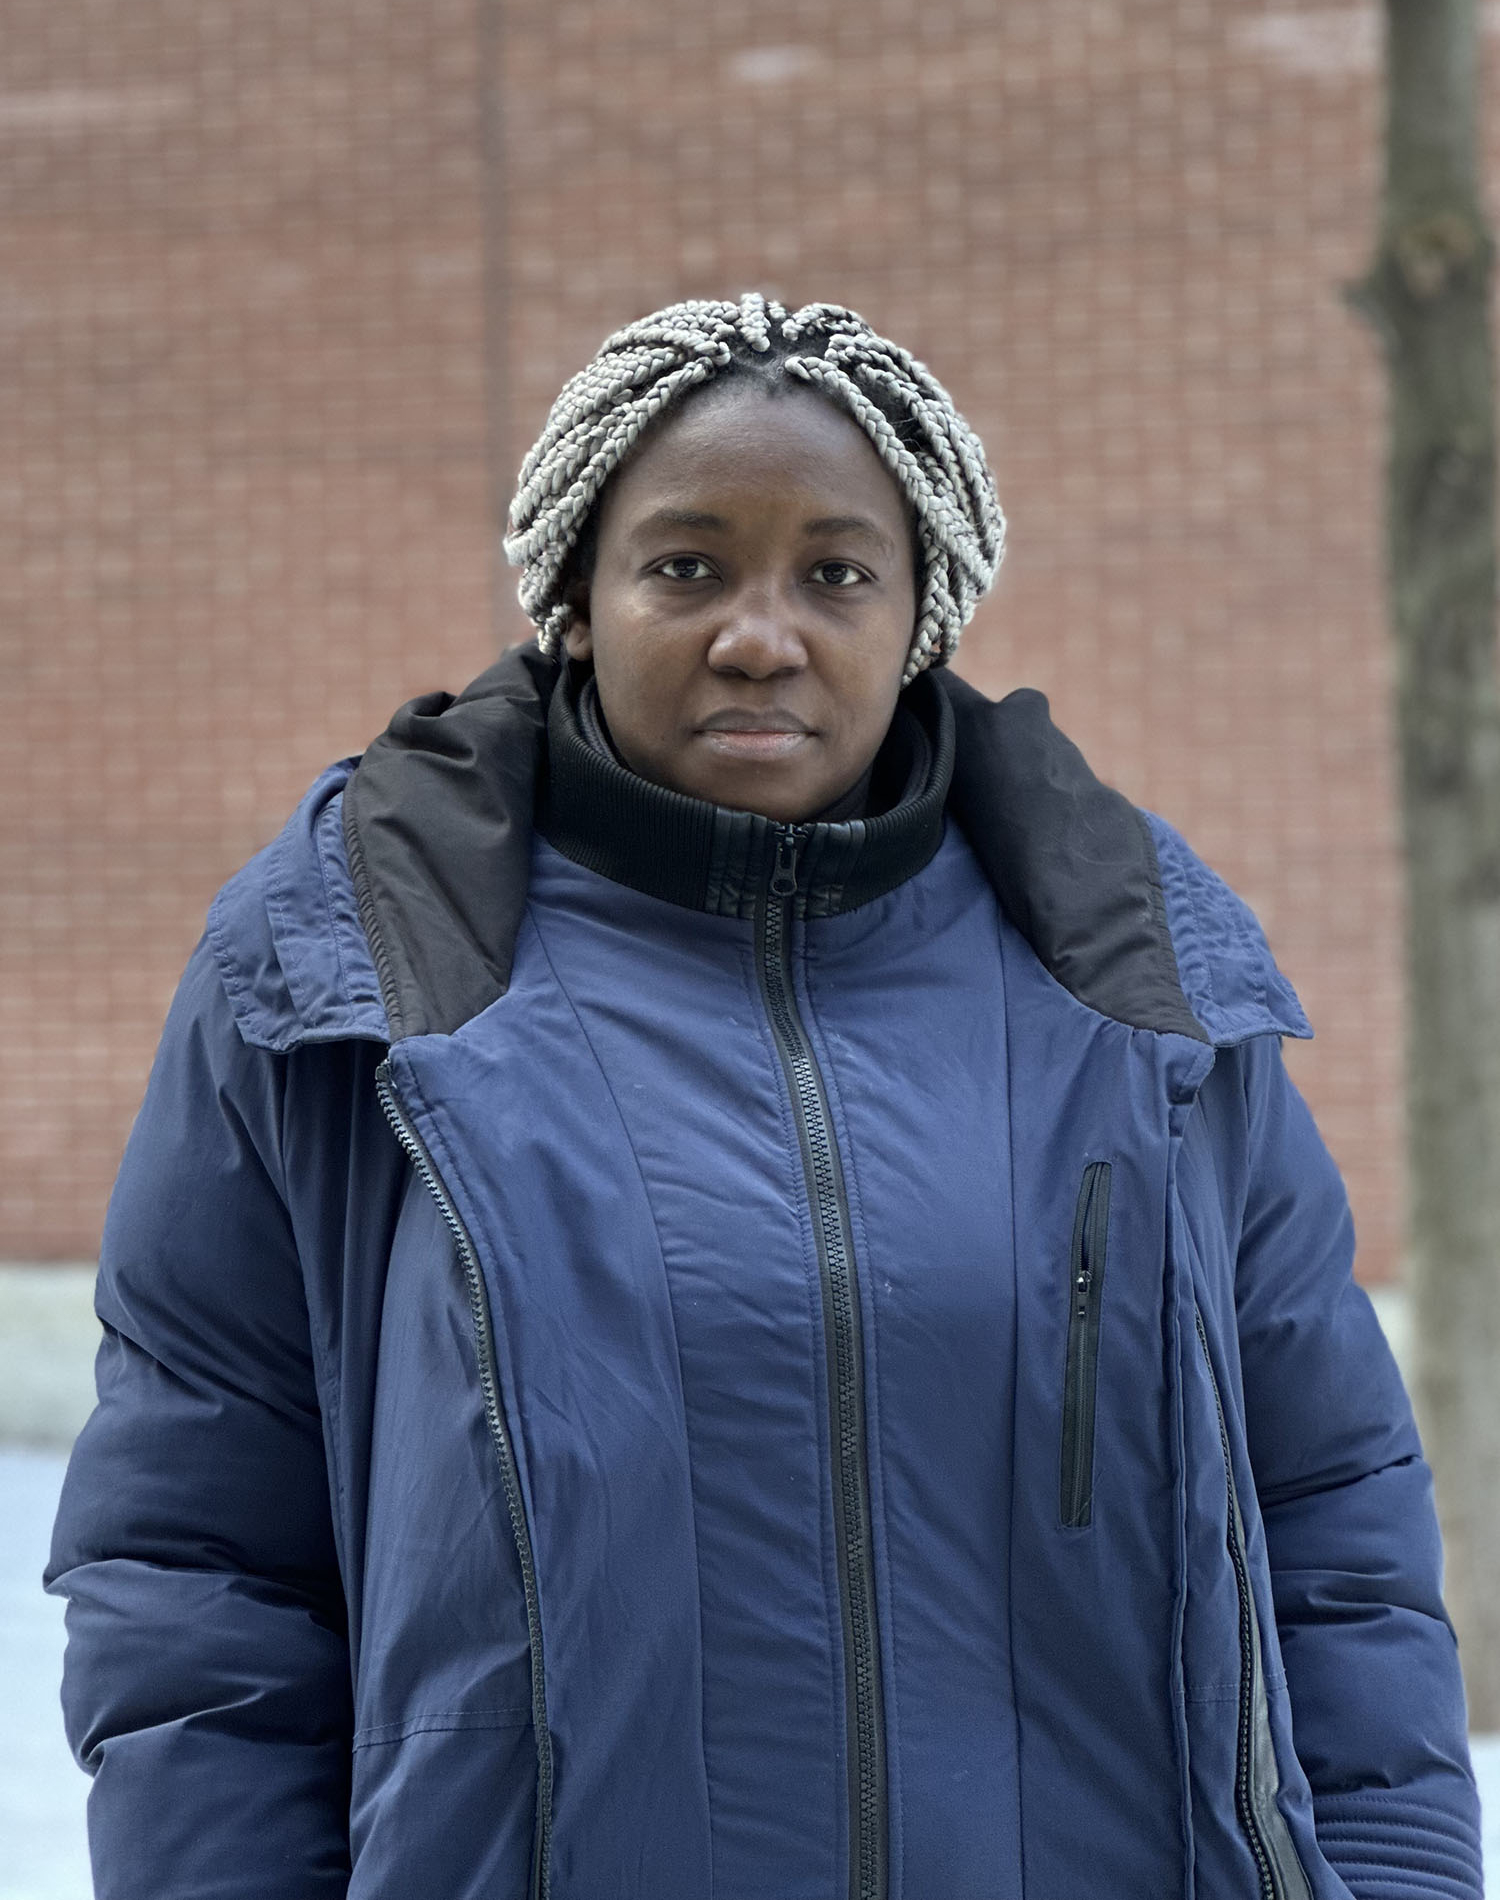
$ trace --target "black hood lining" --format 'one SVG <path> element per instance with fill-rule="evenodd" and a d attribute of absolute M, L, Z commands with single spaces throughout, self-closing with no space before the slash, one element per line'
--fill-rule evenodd
<path fill-rule="evenodd" d="M 392 1040 L 428 1033 L 450 1033 L 506 992 L 529 880 L 536 782 L 544 747 L 546 709 L 558 668 L 532 644 L 508 652 L 458 696 L 429 693 L 404 705 L 365 753 L 345 790 L 343 811 L 346 845 L 360 914 L 379 980 Z"/>
<path fill-rule="evenodd" d="M 1134 1027 L 1211 1041 L 1187 1002 L 1171 937 L 1156 848 L 1145 817 L 1128 799 L 1096 778 L 1079 751 L 1053 724 L 1045 695 L 1021 688 L 995 703 L 946 669 L 939 676 L 953 710 L 956 729 L 955 765 L 949 805 L 1008 914 L 1054 979 L 1095 1012 Z"/>
<path fill-rule="evenodd" d="M 509 651 L 460 695 L 430 694 L 406 704 L 364 755 L 344 793 L 344 826 L 351 872 L 393 1039 L 452 1032 L 506 993 L 527 894 L 534 822 L 546 759 L 548 709 L 561 669 L 533 644 Z M 1144 818 L 1123 796 L 1097 780 L 1076 748 L 1053 726 L 1044 696 L 1025 689 L 994 703 L 944 668 L 919 677 L 907 695 L 942 695 L 951 714 L 952 768 L 947 810 L 962 828 L 1004 908 L 1052 976 L 1082 1004 L 1128 1026 L 1209 1041 L 1185 997 L 1169 930 L 1155 846 Z M 727 875 L 727 857 L 720 852 L 713 875 Z"/>

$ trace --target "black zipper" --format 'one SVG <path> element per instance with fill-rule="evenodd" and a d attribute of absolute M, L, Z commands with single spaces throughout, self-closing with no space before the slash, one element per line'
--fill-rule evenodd
<path fill-rule="evenodd" d="M 1239 1504 L 1225 1414 L 1201 1313 L 1195 1309 L 1195 1323 L 1214 1398 L 1224 1466 L 1228 1505 L 1227 1546 L 1237 1589 L 1240 1661 L 1235 1797 L 1237 1817 L 1257 1870 L 1262 1900 L 1311 1900 L 1311 1891 L 1284 1819 L 1275 1803 L 1277 1775 L 1266 1697 L 1258 1621 L 1253 1598 L 1242 1515 Z"/>
<path fill-rule="evenodd" d="M 550 1887 L 553 1756 L 548 1720 L 539 1600 L 533 1551 L 513 1448 L 500 1403 L 492 1324 L 487 1292 L 475 1249 L 458 1213 L 395 1091 L 388 1062 L 381 1062 L 376 1076 L 379 1098 L 390 1125 L 453 1236 L 465 1276 L 475 1338 L 477 1364 L 489 1434 L 497 1456 L 509 1519 L 521 1570 L 529 1641 L 532 1713 L 537 1759 L 537 1790 L 530 1891 L 531 1900 L 546 1900 Z"/>
<path fill-rule="evenodd" d="M 786 1078 L 797 1127 L 818 1255 L 823 1302 L 837 1563 L 844 1636 L 846 1713 L 849 1763 L 849 1893 L 852 1900 L 884 1900 L 887 1890 L 887 1828 L 884 1730 L 876 1613 L 858 1291 L 848 1203 L 823 1080 L 795 1001 L 790 954 L 791 924 L 799 855 L 807 834 L 803 826 L 774 826 L 775 852 L 767 889 L 756 907 L 757 965 L 763 1000 Z"/>
<path fill-rule="evenodd" d="M 1102 1294 L 1106 1259 L 1111 1163 L 1093 1161 L 1085 1167 L 1075 1214 L 1068 1269 L 1069 1318 L 1065 1366 L 1061 1444 L 1060 1517 L 1064 1528 L 1085 1527 L 1091 1523 L 1098 1352 Z"/>

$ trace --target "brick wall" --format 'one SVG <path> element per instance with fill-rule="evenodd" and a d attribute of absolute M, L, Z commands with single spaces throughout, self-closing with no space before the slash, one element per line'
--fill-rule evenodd
<path fill-rule="evenodd" d="M 1377 539 L 1380 381 L 1373 349 L 1337 297 L 1371 241 L 1378 127 L 1374 5 L 1262 8 L 1177 0 L 828 0 L 813 4 L 582 0 L 257 0 L 6 0 L 0 113 L 0 596 L 9 718 L 0 827 L 0 1018 L 8 1081 L 0 1153 L 0 1256 L 87 1256 L 171 988 L 215 885 L 270 834 L 321 763 L 358 746 L 415 690 L 461 683 L 522 626 L 493 545 L 511 474 L 559 383 L 618 321 L 675 297 L 744 289 L 847 301 L 928 359 L 986 437 L 1012 524 L 1006 571 L 967 637 L 962 668 L 989 691 L 1035 683 L 1105 777 L 1170 816 L 1258 908 L 1321 1033 L 1292 1059 L 1352 1184 L 1368 1278 L 1397 1271 L 1400 1241 L 1398 900 Z"/>

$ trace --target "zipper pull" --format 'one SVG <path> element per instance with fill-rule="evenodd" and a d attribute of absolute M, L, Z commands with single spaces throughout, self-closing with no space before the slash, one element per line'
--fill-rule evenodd
<path fill-rule="evenodd" d="M 803 840 L 799 830 L 794 827 L 780 827 L 778 832 L 776 860 L 769 888 L 772 895 L 779 897 L 793 896 L 797 889 L 797 862 Z"/>

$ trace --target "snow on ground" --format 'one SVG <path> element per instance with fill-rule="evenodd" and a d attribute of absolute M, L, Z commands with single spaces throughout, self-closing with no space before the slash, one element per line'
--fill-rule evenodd
<path fill-rule="evenodd" d="M 64 1636 L 62 1603 L 45 1595 L 39 1587 L 66 1456 L 61 1451 L 0 1447 L 0 1844 L 0 1900 L 89 1900 L 91 1889 L 84 1838 L 84 1803 L 88 1782 L 72 1760 L 63 1735 L 58 1694 Z"/>
<path fill-rule="evenodd" d="M 57 1692 L 64 1636 L 62 1604 L 42 1593 L 39 1584 L 66 1458 L 59 1450 L 0 1448 L 0 1720 L 0 1900 L 91 1900 L 84 1834 L 84 1802 L 88 1781 L 73 1763 L 63 1737 Z M 1475 1739 L 1474 1756 L 1485 1804 L 1485 1855 L 1489 1869 L 1500 1867 L 1500 1735 Z"/>
<path fill-rule="evenodd" d="M 1500 1734 L 1472 1738 L 1472 1755 L 1481 1797 L 1482 1811 L 1482 1832 L 1486 1887 L 1491 1887 L 1500 1868 Z"/>

